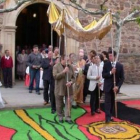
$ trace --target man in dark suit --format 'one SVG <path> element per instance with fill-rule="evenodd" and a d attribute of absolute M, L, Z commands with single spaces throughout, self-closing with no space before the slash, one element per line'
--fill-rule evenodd
<path fill-rule="evenodd" d="M 56 109 L 55 104 L 54 87 L 54 80 L 52 72 L 54 63 L 53 62 L 52 58 L 53 54 L 52 50 L 51 52 L 50 50 L 48 53 L 48 58 L 44 58 L 42 61 L 41 67 L 43 68 L 43 76 L 42 80 L 43 78 L 44 90 L 43 94 L 44 96 L 44 105 L 48 104 L 49 100 L 49 95 L 48 93 L 49 89 L 49 85 L 50 87 L 50 95 L 51 105 L 52 113 L 55 113 Z"/>
<path fill-rule="evenodd" d="M 124 74 L 123 65 L 118 62 L 113 62 L 113 59 L 114 61 L 116 57 L 116 53 L 117 52 L 113 51 L 113 54 L 111 50 L 107 53 L 109 53 L 109 61 L 107 61 L 104 65 L 103 69 L 102 76 L 104 79 L 104 84 L 105 100 L 105 115 L 106 123 L 110 123 L 108 122 L 112 121 L 112 115 L 114 106 L 115 98 L 114 93 L 118 93 L 120 88 L 123 83 L 124 79 Z M 115 80 L 116 84 L 114 87 L 114 76 L 113 76 L 115 73 Z"/>

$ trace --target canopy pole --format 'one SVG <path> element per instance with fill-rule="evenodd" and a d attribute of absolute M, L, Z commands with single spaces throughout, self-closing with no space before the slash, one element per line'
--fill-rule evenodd
<path fill-rule="evenodd" d="M 51 61 L 53 64 L 53 25 L 51 23 L 51 42 L 52 52 Z"/>
<path fill-rule="evenodd" d="M 120 49 L 121 39 L 121 32 L 122 28 L 120 28 L 120 33 L 119 31 L 120 35 L 119 37 L 120 37 L 118 45 L 118 50 L 116 60 L 112 60 L 114 61 L 112 62 L 116 61 L 116 63 L 117 63 L 119 56 Z M 117 118 L 118 117 L 117 110 L 117 101 L 116 96 L 117 98 L 117 94 L 118 93 L 114 92 L 115 102 L 115 117 Z M 113 54 L 113 43 L 112 30 L 111 30 L 112 44 L 112 56 Z M 116 78 L 114 73 L 114 88 L 116 85 Z M 114 62 L 114 68 L 116 66 Z M 114 58 L 114 57 L 113 56 L 113 58 Z"/>
<path fill-rule="evenodd" d="M 100 109 L 100 95 L 101 95 L 100 91 L 100 87 L 99 86 L 100 80 L 98 80 L 98 94 L 99 106 L 99 111 Z M 96 51 L 98 55 L 98 49 L 97 40 L 97 36 L 96 39 Z M 100 76 L 99 72 L 99 68 L 100 64 L 97 65 L 98 76 Z"/>
<path fill-rule="evenodd" d="M 53 50 L 53 25 L 51 23 L 51 40 L 52 52 Z M 51 1 L 53 2 L 54 0 Z M 53 61 L 53 56 L 52 59 Z"/>
<path fill-rule="evenodd" d="M 122 31 L 121 33 L 122 27 L 120 27 L 119 31 L 120 29 L 119 34 L 120 34 L 119 39 L 120 37 L 118 45 L 118 50 L 116 60 L 117 63 L 119 57 L 120 51 L 121 39 Z"/>
<path fill-rule="evenodd" d="M 115 66 L 115 62 L 113 50 L 114 46 L 113 48 L 113 41 L 112 28 L 111 31 L 111 39 L 112 51 L 113 61 L 113 65 L 112 65 L 114 69 L 116 65 Z M 117 99 L 117 94 L 114 90 L 114 95 L 115 103 L 114 102 L 115 109 L 115 116 L 117 119 L 118 114 L 117 116 L 117 101 L 116 97 Z M 114 73 L 113 76 L 114 87 L 116 87 L 116 77 Z M 117 63 L 117 60 L 116 61 Z"/>
<path fill-rule="evenodd" d="M 59 56 L 60 56 L 61 48 L 61 43 L 62 37 L 60 35 L 59 40 Z M 60 60 L 60 59 L 59 57 L 59 62 Z"/>
<path fill-rule="evenodd" d="M 97 55 L 98 53 L 98 47 L 97 42 L 97 38 L 95 38 L 96 49 Z"/>
<path fill-rule="evenodd" d="M 85 47 L 87 55 L 88 57 L 88 53 L 86 43 L 84 42 Z"/>
<path fill-rule="evenodd" d="M 67 100 L 68 110 L 68 114 L 70 117 L 70 98 L 69 87 L 67 87 L 67 97 L 68 95 Z M 65 45 L 65 53 L 66 57 L 68 57 L 67 54 L 68 56 L 67 51 L 67 44 L 66 33 L 66 29 L 64 25 L 64 35 L 65 41 L 64 39 Z M 66 82 L 69 82 L 68 75 L 68 73 L 66 73 Z M 66 67 L 68 67 L 68 60 L 66 60 Z"/>
<path fill-rule="evenodd" d="M 102 42 L 101 40 L 98 44 L 97 41 L 97 37 L 96 39 L 96 44 L 95 42 L 96 46 L 96 51 L 98 54 L 99 50 L 98 49 Z"/>
<path fill-rule="evenodd" d="M 99 98 L 98 96 L 99 104 L 99 111 L 100 109 L 100 98 L 101 92 L 100 94 L 100 89 L 99 84 L 98 86 L 98 94 Z M 97 67 L 98 69 L 98 76 L 100 76 L 99 73 L 99 68 L 100 64 L 99 63 Z M 100 83 L 100 80 L 98 80 L 98 84 Z"/>
<path fill-rule="evenodd" d="M 51 44 L 53 50 L 53 25 L 51 23 Z"/>

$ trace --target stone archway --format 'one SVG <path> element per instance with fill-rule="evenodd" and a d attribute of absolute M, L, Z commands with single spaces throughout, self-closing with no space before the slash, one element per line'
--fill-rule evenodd
<path fill-rule="evenodd" d="M 49 5 L 51 1 L 52 0 L 41 1 L 43 0 L 39 0 L 37 1 L 24 3 L 23 5 L 16 10 L 12 12 L 6 13 L 3 14 L 3 24 L 1 28 L 1 43 L 3 46 L 3 53 L 5 49 L 8 49 L 11 53 L 13 60 L 14 64 L 13 71 L 13 83 L 15 83 L 15 47 L 16 31 L 16 21 L 18 17 L 22 10 L 28 6 L 33 4 L 40 3 Z M 71 39 L 67 39 L 68 41 L 68 50 L 69 54 L 71 52 L 75 52 L 77 51 L 77 47 L 75 47 L 79 45 L 80 44 L 75 41 Z M 54 0 L 54 2 L 57 7 L 57 8 L 61 10 L 62 7 L 63 9 L 63 5 L 61 3 L 56 0 Z M 8 4 L 8 5 L 12 6 L 14 1 L 10 0 Z M 77 14 L 75 10 L 73 13 L 74 15 L 78 14 L 78 12 Z M 74 10 L 73 8 L 72 10 Z"/>

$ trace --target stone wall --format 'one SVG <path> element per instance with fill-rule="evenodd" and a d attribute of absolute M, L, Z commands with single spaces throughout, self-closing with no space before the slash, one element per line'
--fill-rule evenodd
<path fill-rule="evenodd" d="M 123 26 L 122 33 L 121 51 L 121 53 L 140 53 L 140 26 L 135 22 L 131 22 L 129 23 L 128 23 Z M 121 17 L 122 19 L 126 17 L 134 8 L 139 6 L 140 8 L 140 0 L 133 0 L 135 1 L 129 0 L 112 0 L 110 3 L 110 1 L 106 3 L 105 7 L 110 9 L 114 12 L 116 11 L 120 12 Z M 100 4 L 102 0 L 80 0 L 80 3 L 81 1 L 83 7 L 92 11 L 92 10 L 94 11 L 99 8 L 99 4 Z M 90 15 L 86 14 L 85 14 L 81 11 L 79 11 L 79 18 L 83 26 L 85 26 L 92 21 L 94 17 Z M 111 46 L 110 43 L 110 33 L 107 34 L 105 38 L 102 39 L 101 44 L 99 50 L 106 49 Z M 90 49 L 96 49 L 95 46 L 95 41 L 91 42 L 88 42 L 86 46 Z M 115 25 L 114 28 L 113 32 L 114 43 L 115 41 Z M 98 17 L 96 15 L 96 19 L 98 19 L 102 16 Z M 84 46 L 83 42 L 82 44 L 81 42 L 81 46 Z"/>
<path fill-rule="evenodd" d="M 140 26 L 135 22 L 131 22 L 124 25 L 122 31 L 122 36 L 120 54 L 121 52 L 120 59 L 123 62 L 125 71 L 125 78 L 126 76 L 125 82 L 130 83 L 139 83 L 140 85 Z M 107 2 L 105 6 L 106 9 L 110 9 L 114 12 L 118 11 L 120 14 L 122 19 L 126 17 L 135 7 L 140 7 L 140 0 L 113 0 L 108 2 Z M 86 52 L 88 52 L 93 49 L 98 51 L 99 52 L 106 50 L 106 52 L 110 46 L 111 48 L 111 36 L 109 32 L 101 41 L 97 40 L 97 41 L 94 40 L 90 42 L 84 43 L 80 43 L 80 47 L 84 48 Z M 82 6 L 87 9 L 93 11 L 97 10 L 102 0 L 79 0 Z M 94 18 L 94 17 L 90 15 L 85 14 L 81 11 L 79 11 L 79 19 L 83 26 L 85 26 L 91 22 Z M 116 30 L 114 25 L 113 28 L 113 33 L 114 47 L 115 45 L 115 32 Z M 96 16 L 95 18 L 97 19 L 101 18 L 101 16 Z M 98 50 L 97 48 L 96 46 L 98 46 Z"/>
<path fill-rule="evenodd" d="M 1 43 L 1 28 L 3 20 L 1 17 L 2 17 L 2 14 L 0 14 L 1 18 L 0 16 L 0 45 Z"/>
<path fill-rule="evenodd" d="M 120 54 L 119 61 L 123 64 L 125 73 L 125 82 L 127 83 L 136 84 L 140 84 L 140 54 Z"/>

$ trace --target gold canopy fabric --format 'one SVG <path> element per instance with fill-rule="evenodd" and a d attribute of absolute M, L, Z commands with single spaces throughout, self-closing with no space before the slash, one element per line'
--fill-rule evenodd
<path fill-rule="evenodd" d="M 49 6 L 49 7 L 47 11 L 47 14 L 49 18 L 49 23 L 51 24 L 55 24 L 53 23 L 57 22 L 58 19 L 60 15 L 54 3 L 52 1 L 50 5 Z"/>
<path fill-rule="evenodd" d="M 64 15 L 65 13 L 64 24 L 66 28 L 66 35 L 70 38 L 72 38 L 80 42 L 85 42 L 93 40 L 94 38 L 101 39 L 109 32 L 112 26 L 112 18 L 111 13 L 108 13 L 103 17 L 96 23 L 96 21 L 94 25 L 90 24 L 85 28 L 82 27 L 78 24 L 77 23 L 72 17 L 72 16 L 67 13 L 65 9 Z"/>
<path fill-rule="evenodd" d="M 81 26 L 82 27 L 83 27 L 78 18 L 76 18 L 76 21 L 77 25 Z"/>
<path fill-rule="evenodd" d="M 92 29 L 94 25 L 95 26 L 97 23 L 97 21 L 95 19 L 94 21 L 90 23 L 90 24 L 83 28 L 86 30 Z"/>
<path fill-rule="evenodd" d="M 67 9 L 63 9 L 60 14 L 58 19 L 58 21 L 56 17 L 55 20 L 51 20 L 51 24 L 55 23 L 54 25 L 54 29 L 58 34 L 60 37 L 63 34 L 64 30 L 64 25 L 65 27 L 67 37 L 72 38 L 80 42 L 85 42 L 93 40 L 94 38 L 98 39 L 102 39 L 110 30 L 112 26 L 112 17 L 110 12 L 103 16 L 98 22 L 96 21 L 95 20 L 85 27 L 83 27 L 78 19 L 75 20 L 68 11 Z M 49 16 L 52 16 L 48 18 L 50 19 L 54 19 L 54 13 L 58 13 L 54 10 L 58 10 L 57 9 L 54 4 L 50 9 L 51 12 L 50 12 Z M 51 9 L 52 8 L 54 9 L 51 10 Z"/>
<path fill-rule="evenodd" d="M 84 27 L 85 31 L 86 30 L 90 29 L 97 24 L 97 21 L 95 20 L 88 25 Z M 76 22 L 77 24 L 83 28 L 82 24 L 80 22 L 78 18 L 77 17 Z"/>
<path fill-rule="evenodd" d="M 64 23 L 63 25 L 64 17 L 64 10 L 62 10 L 58 20 L 54 27 L 54 29 L 57 33 L 60 37 L 64 32 Z"/>

